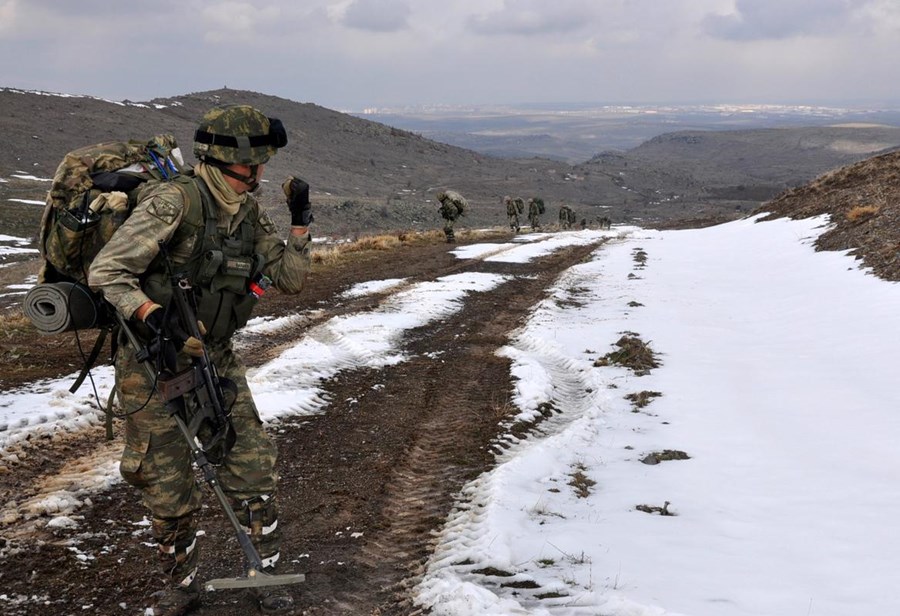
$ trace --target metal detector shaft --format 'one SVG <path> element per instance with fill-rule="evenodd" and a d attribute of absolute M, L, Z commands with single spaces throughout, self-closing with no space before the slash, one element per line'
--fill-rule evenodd
<path fill-rule="evenodd" d="M 305 581 L 305 574 L 288 574 L 272 575 L 264 572 L 261 558 L 249 536 L 243 528 L 220 486 L 214 466 L 209 461 L 183 420 L 176 412 L 172 416 L 188 444 L 193 457 L 201 471 L 207 484 L 215 495 L 233 528 L 241 548 L 249 565 L 246 578 L 224 578 L 209 580 L 204 585 L 207 590 L 255 587 L 295 584 Z M 116 310 L 116 316 L 131 345 L 135 351 L 140 348 L 139 342 L 122 315 Z M 157 376 L 147 361 L 141 362 L 147 372 L 151 382 L 155 382 Z"/>

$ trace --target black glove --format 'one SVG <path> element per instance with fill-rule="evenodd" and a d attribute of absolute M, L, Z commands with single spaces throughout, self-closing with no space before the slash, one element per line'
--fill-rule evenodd
<path fill-rule="evenodd" d="M 164 342 L 162 337 L 165 332 L 171 337 L 167 340 L 171 343 L 171 347 L 176 353 L 183 351 L 193 357 L 201 357 L 204 351 L 202 342 L 185 331 L 179 324 L 170 322 L 166 331 L 167 322 L 166 310 L 162 308 L 157 308 L 150 311 L 145 317 L 143 322 L 152 333 L 160 342 Z M 205 328 L 202 323 L 198 321 L 198 326 L 201 334 L 206 334 Z"/>
<path fill-rule="evenodd" d="M 166 317 L 165 316 L 165 311 L 161 306 L 156 308 L 152 308 L 150 312 L 146 314 L 143 320 L 144 323 L 155 336 L 160 336 L 165 326 Z"/>
<path fill-rule="evenodd" d="M 291 226 L 307 227 L 314 219 L 311 210 L 311 205 L 309 197 L 309 193 L 310 187 L 304 180 L 290 176 L 282 184 L 283 189 L 291 215 Z"/>

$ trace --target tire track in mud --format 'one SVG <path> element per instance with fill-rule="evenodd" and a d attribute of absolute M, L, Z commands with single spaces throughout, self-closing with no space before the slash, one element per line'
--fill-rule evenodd
<path fill-rule="evenodd" d="M 424 280 L 468 270 L 519 275 L 491 291 L 469 295 L 456 315 L 406 334 L 406 350 L 412 359 L 380 370 L 358 369 L 341 373 L 324 385 L 331 403 L 324 414 L 307 418 L 287 419 L 275 426 L 281 458 L 280 508 L 283 513 L 285 570 L 307 572 L 307 582 L 296 589 L 299 612 L 311 615 L 350 614 L 412 614 L 418 611 L 410 602 L 409 591 L 417 582 L 434 544 L 434 534 L 447 515 L 461 486 L 492 466 L 494 455 L 490 447 L 510 406 L 509 361 L 495 354 L 563 270 L 587 258 L 597 245 L 569 247 L 526 264 L 487 263 L 476 259 L 442 261 L 445 265 L 420 274 Z M 123 526 L 145 515 L 133 489 L 121 484 L 110 489 L 83 515 L 81 548 L 96 555 L 92 568 L 58 571 L 72 557 L 64 536 L 45 544 L 41 538 L 18 572 L 11 569 L 12 562 L 0 563 L 0 585 L 50 597 L 73 613 L 90 604 L 101 613 L 119 611 L 118 605 L 150 605 L 150 594 L 160 586 L 152 549 L 143 544 L 147 534 L 103 533 L 115 519 Z M 212 498 L 207 498 L 203 518 L 202 576 L 208 578 L 240 574 L 240 549 Z M 197 615 L 243 616 L 254 607 L 241 593 L 209 593 Z M 243 352 L 250 366 L 267 361 L 269 342 Z M 375 295 L 343 304 L 334 310 L 343 312 L 377 305 L 381 298 Z M 27 609 L 9 614 L 68 613 Z M 116 570 L 114 582 L 107 573 Z"/>
<path fill-rule="evenodd" d="M 410 590 L 417 584 L 435 542 L 435 533 L 447 516 L 462 486 L 492 466 L 494 455 L 491 448 L 503 419 L 510 411 L 509 396 L 512 389 L 508 361 L 496 353 L 562 271 L 587 257 L 597 246 L 572 247 L 534 263 L 514 266 L 494 263 L 491 269 L 524 274 L 477 298 L 469 297 L 463 310 L 450 319 L 410 334 L 407 349 L 415 357 L 403 364 L 365 375 L 348 391 L 339 385 L 329 389 L 335 401 L 360 392 L 360 385 L 376 390 L 367 403 L 359 402 L 360 410 L 371 405 L 385 414 L 382 421 L 402 432 L 403 449 L 393 452 L 393 460 L 380 475 L 380 487 L 376 497 L 361 508 L 363 525 L 356 525 L 353 515 L 341 520 L 350 529 L 363 529 L 361 540 L 341 546 L 342 571 L 328 566 L 310 573 L 308 586 L 301 590 L 306 614 L 413 614 L 419 611 L 411 602 Z M 335 434 L 349 428 L 331 425 L 328 430 Z M 378 479 L 369 474 L 369 482 Z"/>
<path fill-rule="evenodd" d="M 53 495 L 66 482 L 60 477 L 71 477 L 72 484 L 83 474 L 80 470 L 88 463 L 103 466 L 116 463 L 123 446 L 121 435 L 117 435 L 111 445 L 96 422 L 93 426 L 73 432 L 55 432 L 37 431 L 9 448 L 8 453 L 16 454 L 12 460 L 0 461 L 0 530 L 6 538 L 23 537 L 40 530 L 40 515 L 32 510 L 34 504 Z M 252 334 L 238 337 L 236 345 L 248 368 L 257 367 L 273 359 L 286 349 L 291 347 L 304 332 L 326 322 L 333 317 L 374 309 L 386 298 L 423 280 L 430 280 L 469 269 L 473 263 L 514 248 L 518 244 L 510 244 L 475 258 L 462 260 L 451 255 L 437 267 L 406 277 L 404 282 L 383 292 L 369 294 L 298 314 L 288 318 L 284 326 L 269 334 Z M 281 304 L 290 301 L 289 296 L 281 296 Z M 403 275 L 402 265 L 392 269 Z M 447 252 L 445 246 L 439 246 L 440 252 Z M 323 293 L 328 296 L 334 291 Z"/>

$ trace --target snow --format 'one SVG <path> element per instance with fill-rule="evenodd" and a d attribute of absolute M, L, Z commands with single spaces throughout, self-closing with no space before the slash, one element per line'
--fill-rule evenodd
<path fill-rule="evenodd" d="M 455 248 L 458 258 L 523 263 L 566 245 L 599 242 L 590 259 L 565 271 L 499 353 L 511 359 L 517 422 L 534 425 L 527 437 L 502 436 L 495 468 L 466 484 L 438 536 L 433 556 L 414 591 L 419 605 L 443 616 L 507 615 L 701 616 L 890 614 L 900 602 L 895 576 L 900 567 L 900 496 L 893 475 L 900 460 L 900 393 L 895 389 L 893 361 L 900 351 L 895 315 L 900 313 L 900 286 L 874 277 L 846 253 L 816 252 L 812 243 L 828 226 L 826 218 L 761 222 L 750 219 L 698 230 L 651 231 L 630 227 L 519 236 L 515 242 Z M 451 316 L 471 294 L 488 291 L 513 277 L 471 272 L 414 284 L 401 280 L 371 281 L 348 290 L 342 298 L 387 293 L 376 309 L 340 315 L 305 329 L 297 344 L 247 375 L 265 420 L 324 411 L 329 403 L 321 382 L 346 368 L 377 367 L 407 360 L 399 344 L 405 331 Z M 0 463 L 14 464 L 21 441 L 100 422 L 92 393 L 67 394 L 68 378 L 0 394 Z M 89 495 L 117 480 L 114 448 L 97 453 L 39 497 L 11 509 L 52 519 L 60 529 L 77 525 L 76 508 L 90 506 Z M 643 376 L 621 365 L 600 363 L 625 333 L 640 338 L 661 364 Z M 252 321 L 241 336 L 264 335 L 311 317 L 302 314 Z M 99 397 L 104 400 L 112 379 L 108 368 L 93 369 Z M 650 453 L 680 451 L 689 458 L 641 463 Z M 642 408 L 625 397 L 653 393 Z"/>

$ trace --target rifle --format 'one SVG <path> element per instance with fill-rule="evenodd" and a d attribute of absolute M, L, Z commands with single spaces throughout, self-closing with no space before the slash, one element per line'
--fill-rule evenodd
<path fill-rule="evenodd" d="M 165 340 L 155 340 L 146 346 L 142 345 L 121 313 L 115 310 L 116 316 L 138 359 L 145 368 L 160 397 L 189 445 L 192 455 L 206 482 L 215 495 L 233 528 L 248 565 L 245 577 L 212 579 L 203 584 L 207 591 L 234 588 L 245 588 L 294 584 L 305 581 L 304 574 L 285 574 L 275 575 L 264 573 L 261 557 L 238 519 L 218 481 L 215 465 L 224 459 L 234 442 L 235 436 L 230 419 L 230 406 L 226 405 L 225 390 L 236 395 L 236 386 L 230 380 L 219 377 L 204 344 L 201 356 L 192 358 L 192 365 L 176 374 L 155 370 L 150 360 L 164 352 Z M 185 273 L 176 272 L 164 242 L 159 241 L 160 252 L 172 285 L 173 295 L 167 311 L 174 308 L 178 324 L 184 332 L 202 342 L 202 334 L 198 320 L 190 281 Z M 212 427 L 212 436 L 203 440 L 201 432 L 204 427 Z M 192 408 L 185 404 L 185 396 L 191 396 L 195 404 Z"/>

